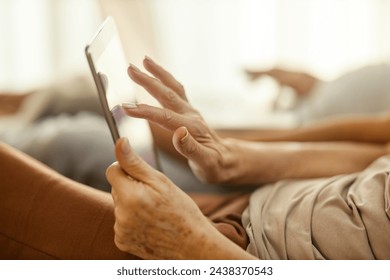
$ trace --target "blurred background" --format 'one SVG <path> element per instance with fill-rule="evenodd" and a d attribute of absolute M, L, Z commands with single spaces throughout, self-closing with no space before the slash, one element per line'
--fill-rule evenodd
<path fill-rule="evenodd" d="M 272 101 L 280 90 L 279 85 L 269 78 L 260 79 L 255 82 L 249 80 L 243 69 L 269 69 L 276 66 L 309 72 L 326 81 L 334 79 L 344 73 L 363 66 L 390 62 L 390 0 L 232 0 L 114 0 L 0 0 L 0 92 L 21 92 L 41 87 L 65 78 L 79 75 L 90 76 L 84 53 L 84 48 L 98 28 L 105 16 L 112 15 L 117 22 L 129 61 L 139 66 L 144 55 L 149 55 L 172 72 L 185 85 L 190 99 L 212 121 L 216 106 L 226 103 L 230 104 L 230 113 L 243 101 L 265 111 L 270 110 Z M 222 121 L 216 117 L 215 123 Z"/>
<path fill-rule="evenodd" d="M 350 114 L 377 114 L 388 113 L 390 106 L 390 2 L 386 0 L 121 0 L 0 0 L 0 140 L 36 158 L 62 174 L 82 183 L 108 191 L 110 187 L 104 175 L 107 166 L 115 160 L 112 150 L 113 143 L 103 116 L 84 51 L 106 16 L 111 15 L 117 24 L 128 61 L 142 67 L 143 56 L 148 55 L 169 70 L 185 87 L 190 101 L 213 127 L 240 137 L 246 130 L 255 134 L 262 130 L 295 128 L 318 120 Z M 177 164 L 161 164 L 177 185 L 200 186 L 189 169 L 178 169 Z M 141 141 L 143 146 L 148 147 L 154 143 L 170 152 L 171 139 L 170 135 Z M 154 154 L 154 149 L 140 155 L 146 158 Z"/>

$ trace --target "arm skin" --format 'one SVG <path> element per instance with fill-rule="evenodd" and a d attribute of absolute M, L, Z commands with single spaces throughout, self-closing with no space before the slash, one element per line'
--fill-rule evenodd
<path fill-rule="evenodd" d="M 383 144 L 390 141 L 390 115 L 377 115 L 373 116 L 366 116 L 344 117 L 334 118 L 300 127 L 294 129 L 278 130 L 219 130 L 218 133 L 221 137 L 231 137 L 251 141 L 295 141 L 303 142 L 332 141 L 343 141 L 362 142 Z"/>
<path fill-rule="evenodd" d="M 218 135 L 225 140 L 227 146 L 233 146 L 237 150 L 236 154 L 240 155 L 239 162 L 236 173 L 223 181 L 227 183 L 248 184 L 273 182 L 283 179 L 324 177 L 347 173 L 352 173 L 362 170 L 378 157 L 388 153 L 387 133 L 390 141 L 390 134 L 385 128 L 390 121 L 386 116 L 381 117 L 366 117 L 332 121 L 288 131 L 284 130 L 276 131 L 248 131 L 244 133 L 238 130 L 230 131 L 217 131 Z M 155 134 L 159 134 L 158 146 L 181 160 L 186 160 L 176 150 L 172 144 L 171 133 L 153 124 L 152 129 Z"/>
<path fill-rule="evenodd" d="M 301 179 L 323 177 L 327 177 L 336 175 L 361 171 L 377 158 L 388 153 L 387 147 L 384 145 L 364 144 L 347 142 L 337 142 L 319 143 L 309 142 L 305 143 L 293 142 L 263 143 L 248 142 L 235 139 L 225 139 L 227 146 L 232 147 L 236 156 L 236 163 L 226 181 L 226 182 L 240 184 L 259 184 L 273 182 L 285 179 Z"/>
<path fill-rule="evenodd" d="M 373 144 L 385 144 L 390 142 L 390 115 L 384 115 L 343 117 L 333 118 L 292 129 L 288 129 L 272 130 L 273 129 L 259 130 L 229 129 L 217 129 L 216 132 L 221 138 L 232 138 L 256 142 L 351 142 Z M 178 159 L 185 162 L 185 158 L 177 152 L 172 143 L 172 133 L 162 128 L 154 123 L 150 123 L 152 131 L 155 137 L 157 146 Z"/>
<path fill-rule="evenodd" d="M 390 124 L 390 115 L 379 115 L 375 116 L 363 116 L 341 117 L 334 118 L 289 130 L 222 130 L 217 132 L 224 137 L 231 137 L 253 141 L 352 141 L 361 142 L 384 143 L 390 141 L 390 132 L 388 128 Z M 319 80 L 318 78 L 309 74 L 304 72 L 290 71 L 278 68 L 275 68 L 267 71 L 254 71 L 246 70 L 247 75 L 252 79 L 256 79 L 264 75 L 272 76 L 279 84 L 289 86 L 294 89 L 299 96 L 304 97 L 309 95 L 313 87 Z"/>

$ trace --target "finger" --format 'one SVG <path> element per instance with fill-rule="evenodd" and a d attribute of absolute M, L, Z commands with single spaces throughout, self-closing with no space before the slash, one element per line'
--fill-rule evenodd
<path fill-rule="evenodd" d="M 277 68 L 273 68 L 269 70 L 268 70 L 266 74 L 275 79 L 280 83 L 284 85 L 292 73 L 293 72 L 289 72 L 282 69 Z"/>
<path fill-rule="evenodd" d="M 168 109 L 160 108 L 155 107 L 144 104 L 139 104 L 125 103 L 121 105 L 128 116 L 146 119 L 157 124 L 166 129 L 172 131 L 176 130 L 179 126 L 187 126 L 191 125 L 191 120 Z"/>
<path fill-rule="evenodd" d="M 177 93 L 170 88 L 164 85 L 161 81 L 146 74 L 142 72 L 136 67 L 134 65 L 130 65 L 128 69 L 128 73 L 131 79 L 138 84 L 143 87 L 154 97 L 158 100 L 163 107 L 170 109 L 177 112 L 184 112 L 190 110 L 191 108 L 188 103 L 181 98 Z"/>
<path fill-rule="evenodd" d="M 187 101 L 187 98 L 185 94 L 185 90 L 183 85 L 174 78 L 172 74 L 167 71 L 162 67 L 153 61 L 150 57 L 146 56 L 143 62 L 144 66 L 153 76 L 157 78 L 165 85 L 170 88 L 174 91 L 183 99 Z"/>
<path fill-rule="evenodd" d="M 118 183 L 118 181 L 114 181 L 122 177 L 124 183 L 125 179 L 128 184 L 134 183 L 138 183 L 140 182 L 136 180 L 129 176 L 121 167 L 118 162 L 115 162 L 109 166 L 106 171 L 106 177 L 110 184 L 113 183 Z M 111 189 L 111 194 L 115 202 L 117 200 L 118 196 L 116 191 L 114 187 L 112 188 Z"/>
<path fill-rule="evenodd" d="M 115 148 L 115 154 L 119 164 L 123 171 L 131 177 L 138 181 L 148 183 L 156 177 L 156 171 L 135 153 L 130 146 L 129 142 L 127 138 L 120 138 L 117 142 Z"/>
<path fill-rule="evenodd" d="M 129 175 L 125 173 L 118 163 L 117 161 L 107 168 L 106 173 L 106 177 L 112 188 L 112 196 L 115 204 L 117 204 L 120 199 L 125 197 L 124 193 L 125 194 L 127 193 L 129 186 L 132 183 L 130 182 L 134 183 L 137 181 L 131 180 L 130 181 Z M 133 186 L 132 190 L 135 191 L 135 189 Z"/>
<path fill-rule="evenodd" d="M 174 132 L 172 141 L 174 146 L 177 151 L 189 160 L 199 165 L 203 165 L 207 164 L 207 159 L 210 155 L 206 150 L 204 146 L 203 146 L 197 141 L 193 137 L 188 131 L 186 127 L 180 127 Z"/>
<path fill-rule="evenodd" d="M 263 75 L 266 75 L 267 73 L 267 71 L 253 70 L 249 69 L 245 69 L 245 73 L 252 78 L 257 78 Z"/>

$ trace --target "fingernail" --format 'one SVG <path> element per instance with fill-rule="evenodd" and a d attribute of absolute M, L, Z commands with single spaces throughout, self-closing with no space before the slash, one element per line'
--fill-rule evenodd
<path fill-rule="evenodd" d="M 137 108 L 137 104 L 135 103 L 123 103 L 120 105 L 124 108 L 129 109 L 133 109 Z"/>
<path fill-rule="evenodd" d="M 186 141 L 187 138 L 189 133 L 187 129 L 185 129 L 185 134 L 180 140 L 181 144 L 182 143 L 185 141 Z"/>
<path fill-rule="evenodd" d="M 145 57 L 145 61 L 146 60 L 150 62 L 154 63 L 154 62 L 150 57 L 146 55 Z"/>
<path fill-rule="evenodd" d="M 134 65 L 135 64 L 130 63 L 129 68 L 131 70 L 137 72 L 141 72 L 139 68 Z"/>
<path fill-rule="evenodd" d="M 131 149 L 128 138 L 124 137 L 122 138 L 121 139 L 121 150 L 122 154 L 127 155 L 130 153 Z"/>

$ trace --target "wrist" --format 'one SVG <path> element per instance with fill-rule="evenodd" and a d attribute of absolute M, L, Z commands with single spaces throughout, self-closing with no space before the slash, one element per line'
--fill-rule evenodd
<path fill-rule="evenodd" d="M 255 259 L 255 257 L 246 252 L 246 251 L 230 240 L 216 229 L 208 220 L 204 220 L 206 221 L 202 226 L 198 226 L 194 229 L 192 238 L 187 239 L 191 241 L 186 244 L 184 252 L 183 259 L 201 259 L 205 260 L 230 259 Z"/>
<path fill-rule="evenodd" d="M 246 141 L 235 139 L 231 139 L 225 138 L 224 142 L 227 152 L 225 168 L 224 176 L 225 175 L 223 183 L 239 185 L 256 185 L 275 181 L 276 177 L 274 176 L 284 176 L 283 173 L 284 168 L 275 168 L 275 162 L 280 159 L 278 150 L 278 146 L 269 143 L 265 143 Z M 284 166 L 281 162 L 279 166 Z"/>
<path fill-rule="evenodd" d="M 239 144 L 240 140 L 235 139 L 231 138 L 222 138 L 221 142 L 224 148 L 223 153 L 223 160 L 221 166 L 221 178 L 219 178 L 219 183 L 233 184 L 237 184 L 244 183 L 243 179 L 245 172 L 246 161 L 243 158 L 243 152 Z"/>

